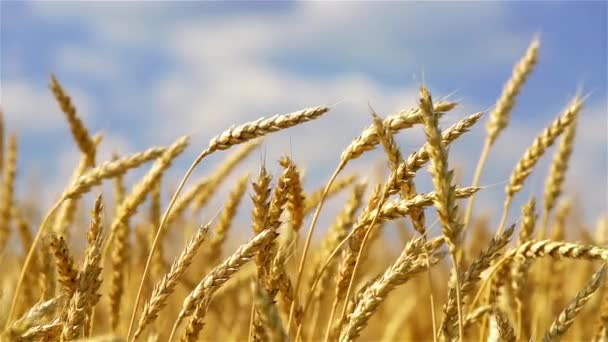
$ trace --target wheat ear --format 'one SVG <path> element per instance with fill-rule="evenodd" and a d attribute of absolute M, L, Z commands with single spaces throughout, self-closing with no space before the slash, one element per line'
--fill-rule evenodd
<path fill-rule="evenodd" d="M 207 307 L 206 305 L 210 300 L 214 293 L 260 250 L 265 247 L 277 237 L 277 233 L 272 230 L 264 230 L 246 243 L 242 245 L 229 257 L 224 262 L 213 269 L 195 288 L 184 301 L 182 307 L 174 324 L 169 341 L 171 341 L 181 322 L 187 317 L 193 314 L 199 304 L 203 308 L 194 319 L 194 322 L 200 321 L 204 316 Z"/>
<path fill-rule="evenodd" d="M 256 181 L 252 183 L 254 194 L 252 197 L 253 206 L 252 217 L 252 229 L 255 234 L 262 232 L 266 227 L 266 220 L 270 203 L 271 188 L 270 187 L 271 177 L 267 172 L 263 165 L 260 170 Z"/>
<path fill-rule="evenodd" d="M 112 251 L 111 258 L 111 266 L 112 272 L 110 276 L 110 287 L 108 292 L 111 310 L 114 314 L 110 316 L 110 325 L 114 333 L 118 328 L 120 322 L 122 297 L 124 293 L 124 289 L 125 285 L 124 280 L 126 271 L 125 267 L 129 258 L 130 243 L 127 235 L 131 228 L 124 226 L 118 228 L 115 237 L 115 247 Z M 115 177 L 113 186 L 114 192 L 114 215 L 117 215 L 120 205 L 124 200 L 126 196 L 126 189 L 124 183 L 124 178 L 122 174 Z M 112 162 L 119 159 L 118 154 L 114 152 L 112 156 Z"/>
<path fill-rule="evenodd" d="M 499 341 L 510 342 L 516 342 L 516 337 L 515 332 L 510 322 L 508 317 L 502 310 L 498 309 L 494 309 L 493 311 L 496 324 L 498 332 Z"/>
<path fill-rule="evenodd" d="M 5 150 L 4 152 L 5 144 L 5 126 L 4 113 L 2 108 L 0 106 L 0 169 L 3 169 L 4 163 L 4 156 Z"/>
<path fill-rule="evenodd" d="M 12 323 L 8 331 L 4 332 L 5 336 L 11 339 L 15 339 L 33 326 L 42 324 L 54 314 L 56 310 L 62 307 L 65 303 L 66 295 L 63 294 L 47 300 L 42 300 L 34 305 L 16 321 Z"/>
<path fill-rule="evenodd" d="M 270 202 L 266 216 L 264 220 L 263 230 L 270 230 L 277 231 L 281 224 L 280 219 L 288 199 L 288 179 L 289 170 L 285 169 L 279 178 L 273 192 L 273 197 Z M 274 297 L 279 289 L 275 278 L 271 277 L 272 268 L 272 262 L 276 255 L 276 245 L 274 241 L 271 241 L 266 248 L 256 255 L 256 266 L 258 270 L 258 276 L 265 286 L 270 295 Z"/>
<path fill-rule="evenodd" d="M 228 231 L 232 225 L 233 220 L 237 212 L 238 207 L 247 188 L 247 184 L 249 177 L 248 173 L 238 180 L 234 189 L 230 194 L 223 208 L 222 213 L 214 230 L 214 234 L 209 243 L 208 252 L 208 263 L 211 264 L 215 263 L 222 255 L 222 247 L 226 239 Z"/>
<path fill-rule="evenodd" d="M 506 254 L 504 258 L 508 259 L 516 256 L 531 259 L 547 256 L 589 260 L 603 260 L 608 261 L 608 249 L 599 246 L 587 245 L 576 243 L 563 242 L 548 240 L 541 240 L 539 241 L 531 240 Z"/>
<path fill-rule="evenodd" d="M 434 202 L 442 227 L 442 231 L 451 254 L 454 274 L 455 274 L 459 329 L 459 338 L 462 342 L 463 334 L 462 320 L 463 318 L 461 304 L 459 273 L 457 265 L 457 258 L 460 235 L 463 226 L 457 216 L 457 207 L 455 203 L 454 188 L 452 184 L 453 172 L 448 169 L 448 164 L 447 151 L 442 143 L 442 138 L 438 124 L 438 117 L 432 112 L 433 106 L 431 95 L 426 88 L 421 87 L 420 92 L 420 109 L 422 118 L 424 122 L 424 128 L 429 146 L 429 152 L 431 163 L 430 171 L 437 196 Z"/>
<path fill-rule="evenodd" d="M 576 118 L 582 106 L 583 100 L 577 95 L 571 102 L 566 110 L 547 127 L 543 131 L 540 135 L 536 137 L 532 144 L 526 151 L 524 155 L 519 161 L 512 172 L 508 184 L 505 189 L 506 197 L 503 208 L 503 213 L 498 231 L 500 232 L 504 227 L 513 196 L 522 189 L 525 181 L 538 161 L 546 151 L 562 133 Z"/>
<path fill-rule="evenodd" d="M 554 208 L 557 200 L 561 193 L 563 184 L 568 167 L 569 160 L 572 153 L 577 123 L 575 118 L 565 129 L 555 152 L 545 184 L 543 215 L 538 237 L 542 239 L 546 233 L 549 215 Z"/>
<path fill-rule="evenodd" d="M 273 299 L 259 283 L 256 282 L 252 284 L 253 290 L 253 300 L 256 312 L 259 316 L 265 331 L 268 336 L 270 341 L 282 342 L 288 340 L 286 332 Z"/>
<path fill-rule="evenodd" d="M 402 155 L 392 135 L 375 112 L 372 111 L 373 121 L 377 131 L 379 139 L 383 146 L 389 162 L 389 168 L 395 173 L 401 166 L 406 171 L 407 169 Z M 426 221 L 423 208 L 412 208 L 409 214 L 414 228 L 423 237 L 426 229 L 425 225 Z M 429 264 L 427 268 L 428 283 L 430 288 L 429 303 L 431 310 L 432 329 L 434 333 L 437 329 L 437 324 L 435 310 L 434 290 L 430 266 Z M 412 177 L 408 177 L 401 185 L 401 196 L 406 199 L 410 199 L 416 195 L 417 191 L 416 186 Z M 427 258 L 430 258 L 428 251 L 424 251 Z M 435 342 L 436 337 L 433 335 Z"/>
<path fill-rule="evenodd" d="M 151 324 L 156 318 L 165 305 L 168 298 L 173 292 L 180 278 L 182 278 L 190 265 L 198 250 L 205 240 L 211 223 L 208 223 L 198 229 L 195 235 L 186 246 L 178 258 L 175 260 L 167 274 L 156 284 L 148 302 L 144 306 L 137 328 L 134 334 L 134 339 L 141 335 L 147 325 Z"/>
<path fill-rule="evenodd" d="M 57 318 L 48 323 L 42 323 L 38 325 L 32 327 L 18 337 L 17 337 L 16 341 L 20 342 L 23 341 L 39 341 L 56 340 L 60 337 L 62 326 L 63 324 Z"/>
<path fill-rule="evenodd" d="M 464 134 L 483 116 L 483 112 L 477 112 L 479 113 L 472 114 L 466 117 L 444 130 L 441 135 L 442 145 L 447 146 Z M 429 153 L 430 145 L 427 141 L 418 151 L 411 154 L 406 161 L 406 168 L 412 172 L 415 172 L 424 166 L 429 160 L 430 156 Z"/>
<path fill-rule="evenodd" d="M 103 228 L 101 222 L 103 207 L 101 196 L 98 195 L 92 215 L 91 222 L 87 238 L 89 243 L 85 256 L 85 260 L 78 277 L 78 286 L 76 291 L 70 301 L 64 325 L 61 334 L 62 341 L 72 340 L 79 337 L 86 324 L 86 317 L 97 303 L 101 295 L 98 292 L 101 285 L 101 265 L 102 243 L 103 242 L 102 233 Z"/>
<path fill-rule="evenodd" d="M 372 109 L 372 119 L 377 132 L 378 138 L 384 148 L 390 169 L 394 174 L 403 163 L 404 159 L 389 129 L 385 126 L 383 122 Z M 410 214 L 411 219 L 415 229 L 422 235 L 424 231 L 425 219 L 424 211 L 417 208 L 413 208 Z M 400 187 L 402 197 L 409 199 L 416 195 L 416 187 L 414 181 L 409 177 Z M 404 172 L 409 171 L 403 164 Z"/>
<path fill-rule="evenodd" d="M 127 270 L 127 265 L 130 253 L 129 246 L 130 248 L 129 235 L 130 227 L 126 224 L 122 224 L 117 227 L 114 238 L 113 247 L 111 251 L 111 264 L 110 285 L 109 294 L 110 306 L 112 314 L 110 317 L 110 323 L 112 331 L 116 332 L 120 323 L 122 300 L 125 289 L 125 277 Z"/>
<path fill-rule="evenodd" d="M 280 161 L 281 166 L 290 172 L 287 174 L 288 180 L 287 184 L 289 193 L 288 195 L 287 210 L 290 216 L 290 225 L 292 230 L 297 233 L 301 228 L 304 218 L 304 205 L 306 200 L 302 186 L 302 177 L 300 172 L 289 157 L 283 157 Z"/>
<path fill-rule="evenodd" d="M 478 302 L 487 285 L 491 282 L 496 274 L 501 271 L 514 260 L 519 258 L 525 261 L 530 261 L 539 258 L 547 256 L 554 258 L 564 258 L 593 261 L 600 260 L 606 262 L 608 261 L 608 248 L 585 244 L 546 240 L 530 240 L 513 249 L 506 252 L 502 259 L 493 267 L 492 271 L 486 278 L 478 290 L 476 295 L 471 304 L 472 307 Z"/>
<path fill-rule="evenodd" d="M 409 243 L 405 248 L 400 256 L 392 266 L 378 279 L 365 288 L 356 304 L 355 308 L 349 316 L 347 323 L 340 333 L 339 341 L 351 341 L 358 337 L 361 331 L 366 325 L 369 318 L 380 304 L 388 295 L 393 288 L 406 282 L 415 274 L 424 271 L 428 265 L 425 257 L 420 257 L 425 247 L 424 238 L 418 238 Z M 443 242 L 443 238 L 439 238 L 428 243 L 432 254 Z M 441 259 L 441 255 L 434 255 L 429 262 L 434 265 Z"/>
<path fill-rule="evenodd" d="M 129 170 L 138 167 L 147 162 L 158 158 L 166 151 L 166 147 L 154 147 L 130 156 L 112 160 L 101 164 L 96 167 L 90 169 L 77 178 L 67 189 L 61 197 L 65 199 L 76 198 L 89 191 L 92 187 L 100 184 L 105 179 L 119 177 L 123 175 Z"/>
<path fill-rule="evenodd" d="M 491 114 L 487 124 L 487 136 L 474 173 L 472 186 L 478 186 L 481 176 L 491 148 L 498 137 L 501 131 L 507 127 L 509 123 L 512 109 L 515 105 L 515 101 L 524 84 L 536 65 L 540 41 L 535 38 L 529 46 L 525 54 L 514 68 L 510 79 L 504 86 L 501 95 L 498 100 L 494 109 Z M 474 197 L 471 197 L 468 202 L 464 218 L 464 227 L 465 233 L 471 217 L 473 209 Z"/>
<path fill-rule="evenodd" d="M 519 259 L 515 259 L 511 274 L 511 287 L 516 307 L 516 334 L 520 339 L 522 336 L 523 323 L 522 319 L 524 307 L 524 287 L 528 273 L 529 266 L 529 262 Z M 522 208 L 522 222 L 518 240 L 518 246 L 520 246 L 531 239 L 534 228 L 536 224 L 536 220 L 537 216 L 535 210 L 536 201 L 533 196 Z"/>
<path fill-rule="evenodd" d="M 516 65 L 513 70 L 511 77 L 508 82 L 504 85 L 501 95 L 498 100 L 495 107 L 490 116 L 487 125 L 487 138 L 491 145 L 495 142 L 501 131 L 505 129 L 509 123 L 511 111 L 515 104 L 516 99 L 528 77 L 533 70 L 537 62 L 540 42 L 536 37 L 529 45 L 525 54 Z"/>
<path fill-rule="evenodd" d="M 380 143 L 375 125 L 373 123 L 363 131 L 362 134 L 355 138 L 347 148 L 343 152 L 341 156 L 341 163 L 345 164 L 349 161 L 357 158 L 364 153 L 371 150 Z M 387 131 L 394 134 L 404 129 L 410 128 L 417 124 L 423 123 L 421 114 L 418 108 L 408 110 L 405 110 L 387 117 L 382 122 Z M 438 102 L 433 110 L 437 115 L 441 115 L 446 112 L 451 110 L 456 107 L 456 103 L 444 102 Z"/>
<path fill-rule="evenodd" d="M 70 98 L 66 93 L 54 75 L 51 75 L 51 82 L 50 87 L 62 111 L 65 115 L 76 143 L 83 154 L 87 156 L 88 164 L 93 165 L 95 159 L 96 149 L 96 144 L 82 121 L 78 116 L 76 112 L 76 109 Z"/>
<path fill-rule="evenodd" d="M 66 292 L 70 295 L 76 291 L 78 278 L 78 272 L 74 265 L 74 261 L 64 238 L 51 235 L 50 240 L 50 248 L 55 259 L 57 272 L 58 272 L 58 281 L 64 288 Z"/>
<path fill-rule="evenodd" d="M 559 341 L 569 328 L 578 314 L 600 286 L 604 280 L 606 270 L 606 266 L 603 266 L 599 271 L 595 273 L 587 285 L 577 293 L 575 297 L 553 322 L 544 336 L 543 341 L 548 342 Z"/>
<path fill-rule="evenodd" d="M 462 274 L 460 286 L 461 298 L 465 297 L 473 290 L 475 285 L 481 278 L 481 274 L 491 266 L 492 262 L 496 261 L 501 255 L 502 250 L 507 246 L 514 231 L 514 226 L 499 235 L 493 237 L 489 244 L 471 264 L 467 270 Z M 442 334 L 448 342 L 453 340 L 458 323 L 457 321 L 458 309 L 456 284 L 450 282 L 448 293 L 448 298 L 444 308 L 444 319 L 440 328 Z"/>
<path fill-rule="evenodd" d="M 10 236 L 10 229 L 11 209 L 13 205 L 14 198 L 14 191 L 17 161 L 18 147 L 17 139 L 16 135 L 10 135 L 8 142 L 8 147 L 7 160 L 4 166 L 2 180 L 2 190 L 0 200 L 0 253 L 3 253 Z"/>

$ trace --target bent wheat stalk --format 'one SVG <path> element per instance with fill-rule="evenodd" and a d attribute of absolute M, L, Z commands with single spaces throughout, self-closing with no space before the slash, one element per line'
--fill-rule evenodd
<path fill-rule="evenodd" d="M 228 148 L 244 143 L 277 131 L 316 119 L 329 111 L 328 107 L 321 106 L 306 109 L 292 113 L 280 115 L 276 115 L 270 118 L 261 118 L 255 121 L 246 123 L 242 125 L 228 129 L 219 135 L 211 139 L 208 146 L 193 162 L 182 178 L 167 207 L 152 243 L 144 269 L 136 296 L 127 335 L 128 339 L 130 337 L 137 313 L 137 311 L 154 252 L 159 242 L 159 237 L 163 233 L 165 222 L 170 212 L 187 180 L 198 164 L 207 156 L 217 151 L 230 149 Z"/>

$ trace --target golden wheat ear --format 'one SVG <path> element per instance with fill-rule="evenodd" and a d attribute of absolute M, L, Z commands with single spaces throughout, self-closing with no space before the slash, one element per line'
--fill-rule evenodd
<path fill-rule="evenodd" d="M 3 253 L 10 236 L 11 230 L 9 227 L 11 219 L 11 210 L 14 203 L 14 193 L 17 165 L 18 147 L 17 136 L 13 134 L 9 137 L 7 158 L 2 174 L 2 191 L 0 195 L 0 253 Z"/>
<path fill-rule="evenodd" d="M 215 268 L 195 287 L 184 301 L 182 307 L 174 324 L 169 340 L 171 341 L 177 330 L 185 318 L 192 316 L 191 322 L 185 332 L 187 336 L 187 340 L 195 340 L 202 328 L 202 323 L 208 308 L 208 305 L 214 293 L 257 253 L 264 248 L 277 237 L 277 233 L 272 230 L 264 230 L 242 245 L 229 257 L 221 264 Z"/>
<path fill-rule="evenodd" d="M 160 312 L 167 304 L 168 299 L 173 293 L 180 279 L 185 275 L 186 271 L 191 264 L 197 252 L 207 237 L 211 221 L 209 223 L 199 228 L 194 236 L 186 246 L 178 258 L 177 257 L 166 275 L 156 284 L 149 300 L 144 306 L 138 325 L 134 334 L 134 339 L 138 338 L 147 326 L 154 322 Z"/>
<path fill-rule="evenodd" d="M 559 341 L 569 328 L 585 304 L 589 301 L 591 297 L 598 289 L 604 281 L 606 270 L 606 266 L 603 266 L 600 270 L 596 272 L 588 283 L 584 288 L 580 290 L 568 305 L 553 322 L 543 338 L 543 341 L 550 342 L 555 341 Z"/>

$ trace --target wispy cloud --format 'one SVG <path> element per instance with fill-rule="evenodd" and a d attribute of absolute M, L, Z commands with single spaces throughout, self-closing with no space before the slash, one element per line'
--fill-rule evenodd
<path fill-rule="evenodd" d="M 443 119 L 444 127 L 463 116 L 490 106 L 499 94 L 514 62 L 519 58 L 532 36 L 543 28 L 535 23 L 518 26 L 518 19 L 508 3 L 324 3 L 304 2 L 252 9 L 243 4 L 183 3 L 115 3 L 35 2 L 28 8 L 41 25 L 60 26 L 67 31 L 78 28 L 81 39 L 60 39 L 50 34 L 47 54 L 52 56 L 49 67 L 67 78 L 80 112 L 89 114 L 95 128 L 111 134 L 119 149 L 133 149 L 166 142 L 183 133 L 193 133 L 195 150 L 206 143 L 209 138 L 233 124 L 320 104 L 336 104 L 326 118 L 271 137 L 265 142 L 263 152 L 269 162 L 288 152 L 297 162 L 308 167 L 309 185 L 319 185 L 326 179 L 343 148 L 369 124 L 368 102 L 383 116 L 416 104 L 417 85 L 424 81 L 438 98 L 459 89 L 455 96 L 464 102 L 459 110 Z M 558 114 L 578 80 L 570 78 L 554 82 L 552 76 L 583 60 L 565 53 L 574 42 L 543 32 L 540 68 L 547 67 L 534 74 L 514 112 L 512 123 L 496 145 L 483 184 L 505 182 L 516 162 L 536 134 Z M 590 216 L 606 210 L 606 96 L 598 93 L 580 118 L 580 128 L 568 188 L 577 192 L 589 184 L 604 185 L 588 195 Z M 60 121 L 49 92 L 37 77 L 29 77 L 27 62 L 8 80 L 3 80 L 2 100 L 13 123 L 22 131 L 55 130 Z M 463 166 L 464 182 L 469 182 L 485 133 L 483 122 L 450 149 L 453 162 Z M 481 210 L 499 210 L 503 196 L 502 184 L 485 190 L 479 205 Z M 414 129 L 397 136 L 404 153 L 408 153 L 424 142 L 420 130 Z M 529 181 L 535 193 L 541 193 L 548 155 Z M 371 174 L 371 161 L 382 158 L 382 153 L 371 154 L 352 167 Z M 584 29 L 583 19 L 569 18 L 583 23 L 574 29 Z M 593 85 L 604 91 L 606 84 Z M 422 181 L 422 190 L 431 185 Z M 529 17 L 550 20 L 534 14 Z"/>

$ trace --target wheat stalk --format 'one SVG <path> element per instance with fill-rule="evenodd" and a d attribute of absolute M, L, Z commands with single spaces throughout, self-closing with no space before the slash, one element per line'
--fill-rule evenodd
<path fill-rule="evenodd" d="M 197 192 L 197 196 L 193 202 L 193 209 L 199 209 L 205 206 L 208 201 L 227 177 L 228 174 L 243 160 L 248 156 L 261 144 L 262 140 L 258 139 L 246 144 L 228 156 L 226 160 L 218 166 L 216 170 L 208 177 L 205 187 L 201 189 L 202 191 Z"/>

